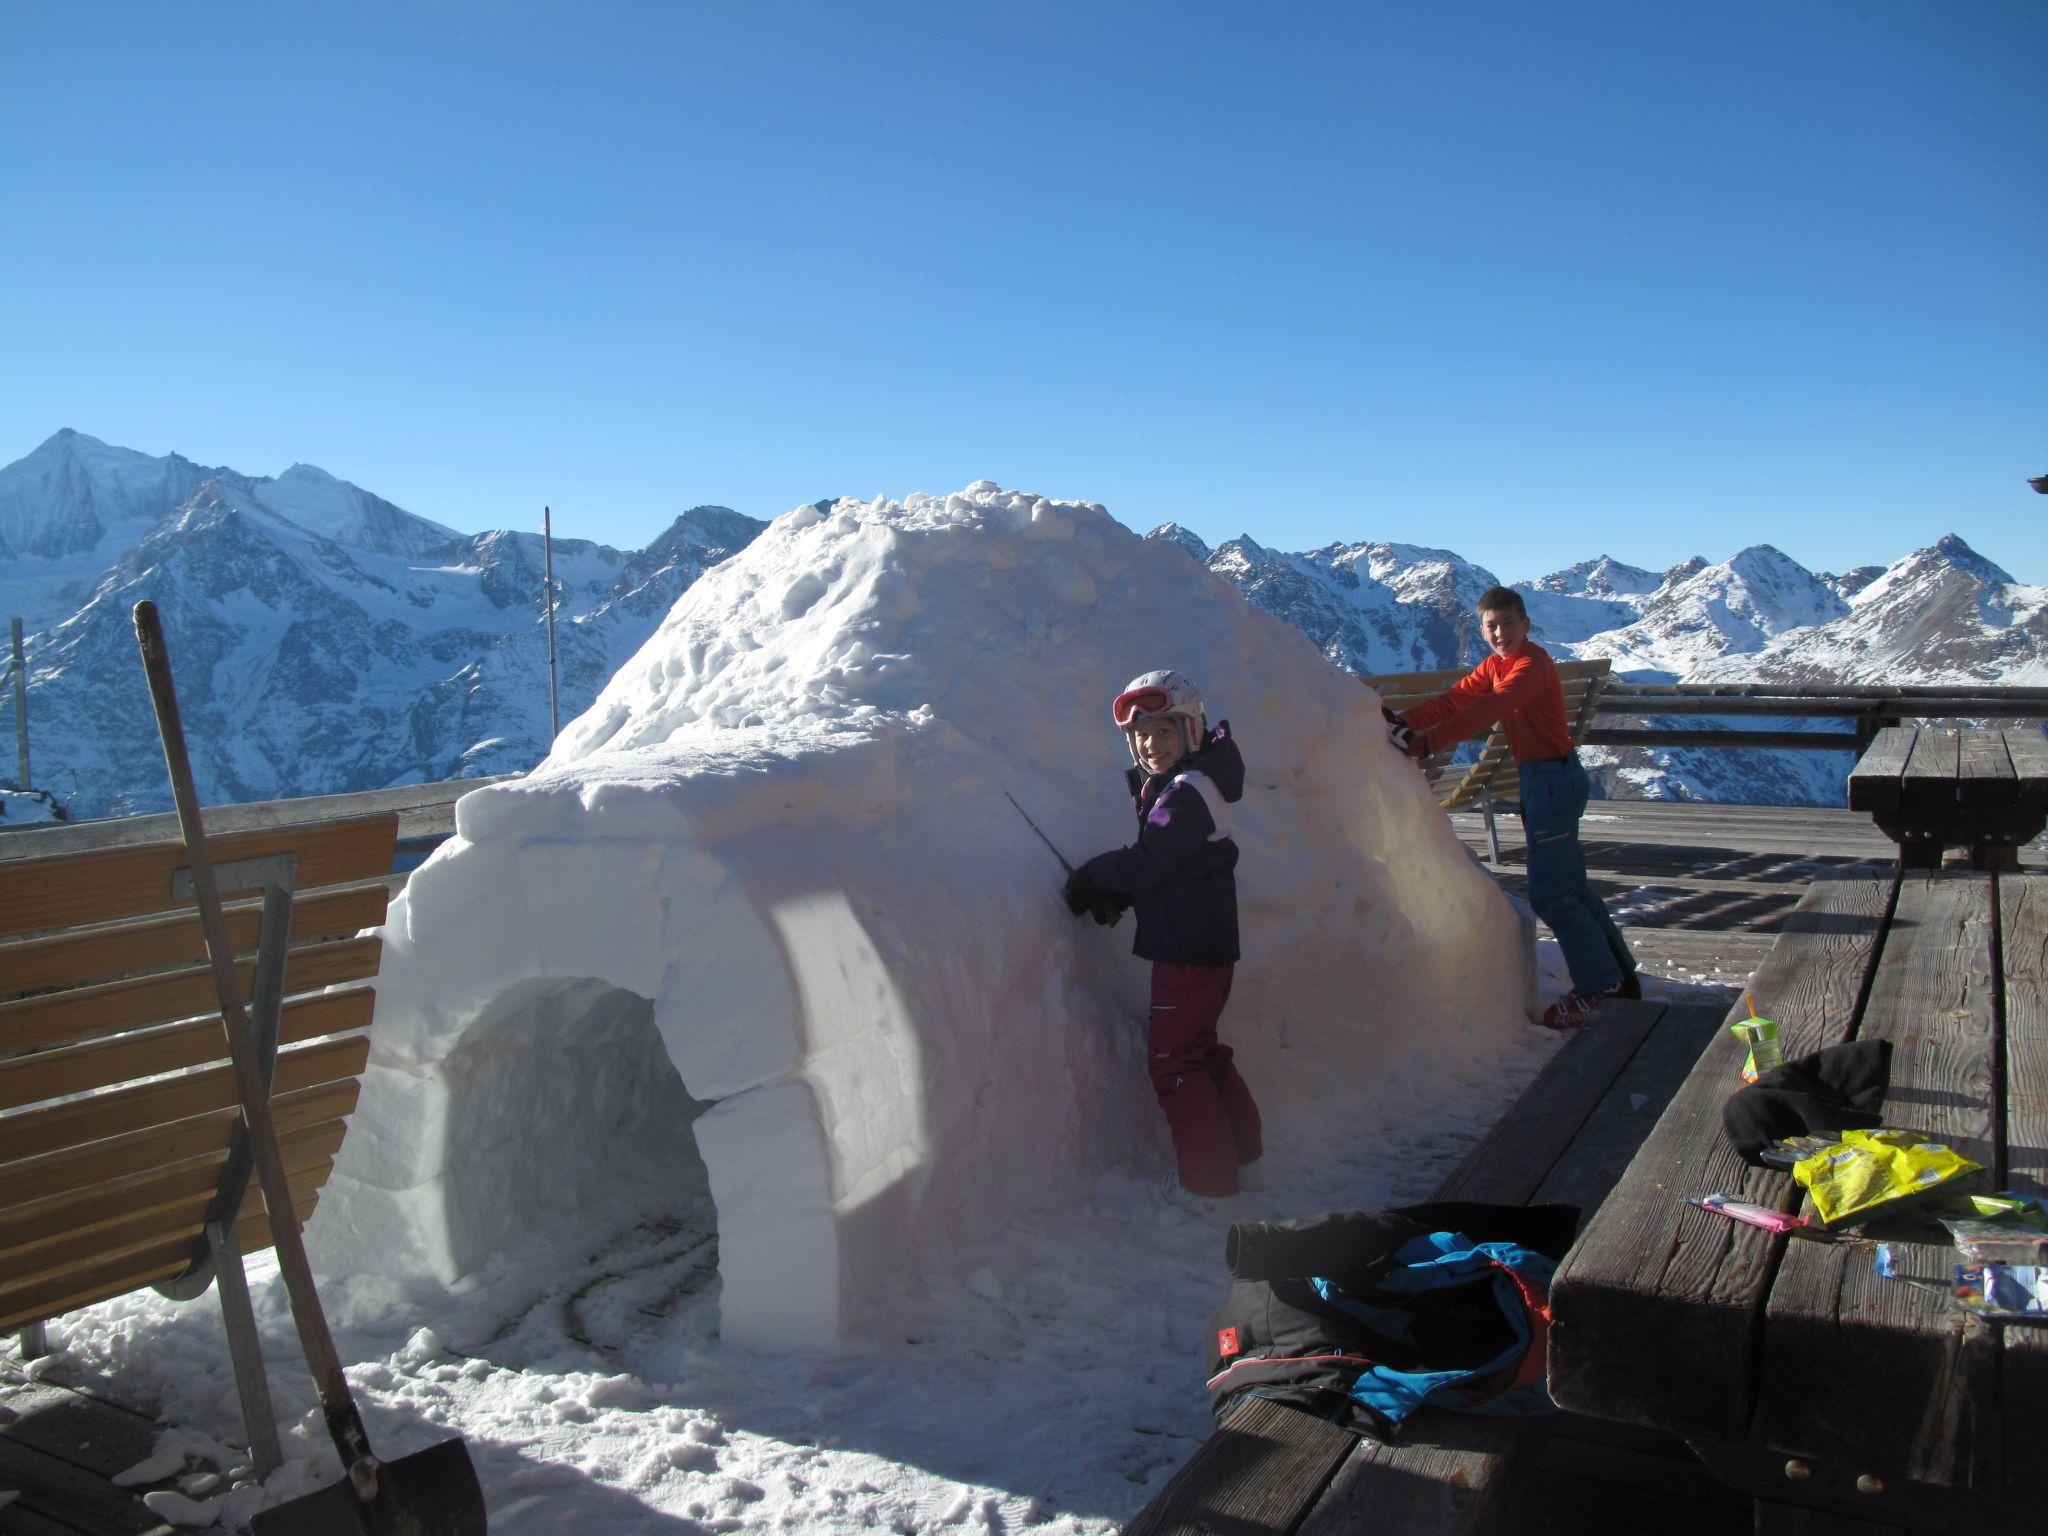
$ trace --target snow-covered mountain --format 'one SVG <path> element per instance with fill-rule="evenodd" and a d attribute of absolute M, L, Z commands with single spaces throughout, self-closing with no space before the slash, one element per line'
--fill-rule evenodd
<path fill-rule="evenodd" d="M 528 769 L 550 745 L 540 534 L 502 530 L 466 536 L 307 464 L 268 477 L 115 447 L 66 428 L 0 473 L 0 614 L 25 621 L 34 777 L 76 816 L 166 809 L 169 799 L 129 622 L 131 603 L 149 596 L 164 614 L 204 800 L 229 802 Z M 1540 640 L 1560 656 L 1611 657 L 1617 674 L 1644 681 L 1937 682 L 2048 684 L 2048 589 L 2021 584 L 1952 535 L 1889 565 L 1813 573 L 1770 546 L 1754 546 L 1717 565 L 1696 556 L 1660 574 L 1599 556 L 1519 584 Z M 1354 675 L 1468 666 L 1483 653 L 1472 604 L 1496 576 L 1450 551 L 1376 540 L 1284 553 L 1244 535 L 1212 550 L 1188 529 L 1169 523 L 1151 532 L 1310 637 L 1332 663 Z M 560 720 L 574 719 L 705 570 L 750 543 L 766 524 L 720 506 L 696 506 L 638 552 L 568 538 L 555 541 Z M 1839 804 L 1846 756 L 1834 753 L 1590 749 L 1597 776 L 1613 796 Z"/>
<path fill-rule="evenodd" d="M 539 533 L 460 534 L 313 467 L 299 464 L 274 479 L 139 454 L 66 429 L 0 473 L 0 611 L 25 620 L 35 778 L 79 816 L 164 809 L 169 800 L 128 614 L 136 599 L 152 598 L 164 616 L 202 800 L 213 802 L 323 793 L 524 769 L 544 755 L 550 740 Z M 560 717 L 574 718 L 697 575 L 747 543 L 766 525 L 720 506 L 691 508 L 645 550 L 627 553 L 582 539 L 554 542 Z"/>
<path fill-rule="evenodd" d="M 1611 658 L 1616 675 L 1640 682 L 1773 681 L 1790 684 L 1907 683 L 2048 684 L 2048 588 L 2025 585 L 1951 535 L 1888 566 L 1864 566 L 1839 576 L 1809 571 L 1770 545 L 1754 546 L 1717 565 L 1696 556 L 1659 575 L 1601 556 L 1513 586 L 1523 594 L 1537 639 L 1558 656 Z M 1272 552 L 1243 537 L 1210 552 L 1190 531 L 1169 523 L 1148 536 L 1176 544 L 1246 593 L 1251 602 L 1303 629 L 1335 664 L 1356 675 L 1470 666 L 1485 653 L 1470 614 L 1472 602 L 1496 577 L 1450 552 L 1374 542 L 1298 554 Z M 1605 792 L 1616 797 L 1839 805 L 1849 760 L 1847 753 L 1591 747 L 1585 754 Z M 1798 728 L 1785 721 L 1693 721 L 1779 730 Z"/>

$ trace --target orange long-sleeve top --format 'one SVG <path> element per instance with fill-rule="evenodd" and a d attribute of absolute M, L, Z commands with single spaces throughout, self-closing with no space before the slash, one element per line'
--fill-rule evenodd
<path fill-rule="evenodd" d="M 1560 677 L 1549 653 L 1526 639 L 1509 655 L 1490 655 L 1442 696 L 1404 710 L 1402 720 L 1421 737 L 1432 752 L 1488 731 L 1497 721 L 1504 725 L 1510 749 L 1517 763 L 1567 756 L 1573 751 Z"/>

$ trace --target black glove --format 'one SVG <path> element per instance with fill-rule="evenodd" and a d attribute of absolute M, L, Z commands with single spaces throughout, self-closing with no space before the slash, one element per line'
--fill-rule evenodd
<path fill-rule="evenodd" d="M 1095 901 L 1102 892 L 1084 866 L 1071 871 L 1065 884 L 1063 894 L 1070 911 L 1075 917 L 1089 913 Z"/>
<path fill-rule="evenodd" d="M 1130 903 L 1128 897 L 1122 893 L 1104 890 L 1098 887 L 1091 898 L 1087 912 L 1099 926 L 1114 926 Z"/>

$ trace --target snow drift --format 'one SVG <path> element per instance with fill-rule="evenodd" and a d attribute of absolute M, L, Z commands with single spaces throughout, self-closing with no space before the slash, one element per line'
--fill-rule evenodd
<path fill-rule="evenodd" d="M 1129 923 L 1107 931 L 1067 915 L 1058 865 L 1005 792 L 1075 861 L 1132 836 L 1123 744 L 1107 705 L 1129 676 L 1164 665 L 1190 673 L 1240 740 L 1250 771 L 1236 822 L 1245 955 L 1224 1029 L 1265 1112 L 1273 1158 L 1298 1164 L 1403 1116 L 1489 1066 L 1528 1017 L 1527 935 L 1514 910 L 1466 855 L 1408 763 L 1386 746 L 1375 697 L 1174 545 L 1139 540 L 1095 505 L 1051 501 L 978 482 L 957 495 L 797 508 L 691 588 L 530 778 L 474 791 L 457 805 L 457 830 L 392 905 L 364 1098 L 311 1235 L 320 1266 L 439 1286 L 607 1201 L 654 1214 L 707 1179 L 717 1212 L 721 1332 L 729 1343 L 818 1345 L 902 1318 L 909 1276 L 1016 1217 L 1086 1197 L 1097 1174 L 1118 1165 L 1165 1166 L 1167 1142 L 1143 1069 L 1144 966 L 1129 957 Z"/>

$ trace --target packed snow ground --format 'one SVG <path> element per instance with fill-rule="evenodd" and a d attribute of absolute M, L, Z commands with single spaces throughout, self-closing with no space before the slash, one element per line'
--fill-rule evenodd
<path fill-rule="evenodd" d="M 1105 1169 L 1086 1199 L 1031 1217 L 934 1260 L 920 1283 L 924 1319 L 911 1336 L 857 1341 L 833 1355 L 730 1349 L 714 1336 L 718 1288 L 689 1232 L 612 1227 L 604 1210 L 539 1249 L 506 1256 L 431 1311 L 397 1323 L 382 1282 L 329 1280 L 321 1287 L 349 1378 L 380 1454 L 401 1455 L 457 1433 L 470 1445 L 497 1536 L 683 1536 L 699 1532 L 1112 1532 L 1158 1490 L 1211 1429 L 1203 1386 L 1205 1325 L 1227 1289 L 1220 1229 L 1162 1204 L 1148 1176 Z M 285 1435 L 286 1465 L 265 1484 L 233 1491 L 226 1477 L 245 1461 L 232 1372 L 213 1296 L 178 1305 L 143 1291 L 52 1323 L 54 1354 L 31 1370 L 72 1382 L 113 1376 L 116 1395 L 161 1411 L 159 1512 L 231 1528 L 255 1510 L 339 1479 L 268 1254 L 253 1260 L 252 1286 Z M 1422 1199 L 1558 1046 L 1557 1038 L 1531 1027 L 1487 1074 L 1453 1096 L 1335 1137 L 1314 1157 L 1289 1157 L 1247 1214 L 1279 1217 Z M 1540 945 L 1546 995 L 1567 985 L 1554 944 Z M 180 1504 L 175 1475 L 204 1490 L 206 1474 L 222 1476 L 218 1489 Z M 1649 979 L 1652 997 L 1691 990 Z"/>

